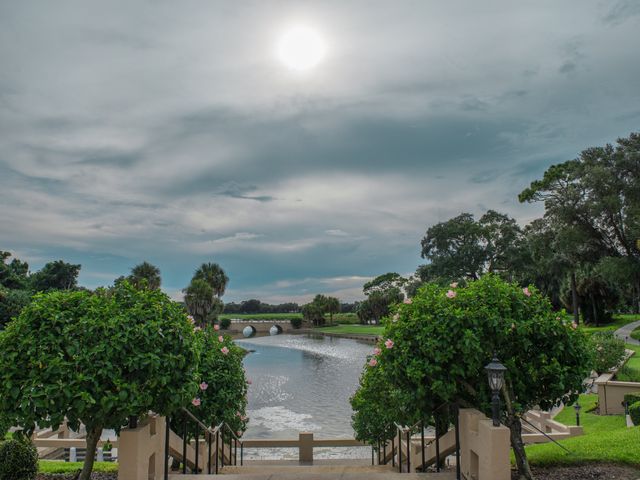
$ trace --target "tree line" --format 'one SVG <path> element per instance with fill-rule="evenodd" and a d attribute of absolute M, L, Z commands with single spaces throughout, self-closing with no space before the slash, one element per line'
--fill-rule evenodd
<path fill-rule="evenodd" d="M 627 138 L 619 138 L 615 145 L 587 148 L 577 158 L 548 168 L 540 179 L 534 181 L 518 195 L 520 203 L 543 202 L 545 213 L 522 228 L 511 216 L 489 209 L 477 219 L 470 213 L 463 213 L 428 228 L 421 242 L 421 256 L 428 261 L 419 267 L 412 278 L 404 278 L 394 272 L 382 275 L 365 285 L 363 291 L 367 299 L 359 305 L 358 313 L 364 323 L 375 323 L 388 314 L 390 305 L 402 301 L 403 296 L 413 297 L 420 286 L 432 282 L 444 285 L 454 282 L 465 283 L 476 280 L 489 272 L 509 281 L 534 285 L 549 298 L 556 309 L 564 308 L 573 313 L 575 321 L 596 324 L 609 322 L 614 312 L 640 312 L 640 133 L 633 133 Z"/>

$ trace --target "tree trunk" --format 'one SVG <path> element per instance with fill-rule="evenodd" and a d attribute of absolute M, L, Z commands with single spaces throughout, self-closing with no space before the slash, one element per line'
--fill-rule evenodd
<path fill-rule="evenodd" d="M 576 283 L 576 279 L 575 272 L 571 272 L 571 279 L 572 301 L 572 305 L 575 324 L 579 324 L 579 314 L 578 299 Z"/>
<path fill-rule="evenodd" d="M 514 454 L 517 468 L 520 480 L 533 480 L 534 478 L 529 465 L 522 437 L 522 428 L 520 419 L 518 417 L 508 414 L 506 421 L 506 423 L 510 431 L 510 439 Z"/>
<path fill-rule="evenodd" d="M 506 416 L 505 425 L 510 429 L 510 440 L 514 454 L 519 477 L 519 480 L 534 480 L 526 454 L 522 437 L 522 427 L 520 419 L 516 415 L 511 399 L 512 388 L 508 379 L 503 386 L 502 391 L 505 402 Z"/>
<path fill-rule="evenodd" d="M 593 294 L 590 295 L 592 304 L 592 310 L 594 318 L 595 326 L 598 327 L 599 327 L 599 318 L 597 312 L 596 300 L 595 299 L 593 295 Z"/>
<path fill-rule="evenodd" d="M 86 454 L 82 470 L 78 479 L 79 480 L 90 480 L 91 474 L 93 467 L 97 444 L 100 438 L 102 431 L 102 427 L 95 427 L 87 431 L 86 442 L 87 447 L 86 450 Z"/>

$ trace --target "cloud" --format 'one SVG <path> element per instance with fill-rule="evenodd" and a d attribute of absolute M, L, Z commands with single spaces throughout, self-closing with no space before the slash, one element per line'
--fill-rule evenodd
<path fill-rule="evenodd" d="M 498 209 L 525 222 L 541 214 L 541 207 L 517 204 L 516 195 L 550 165 L 575 157 L 581 149 L 627 135 L 640 121 L 637 86 L 640 70 L 635 47 L 638 18 L 634 2 L 619 2 L 608 8 L 595 1 L 546 5 L 494 1 L 479 11 L 471 1 L 465 7 L 408 0 L 400 7 L 378 3 L 337 2 L 305 3 L 287 1 L 238 3 L 196 0 L 188 9 L 178 3 L 119 2 L 99 5 L 70 0 L 52 8 L 41 2 L 0 5 L 0 216 L 2 248 L 23 252 L 35 268 L 55 257 L 83 264 L 81 279 L 88 286 L 101 285 L 146 258 L 161 267 L 164 287 L 177 296 L 201 261 L 218 261 L 232 278 L 226 301 L 252 296 L 284 299 L 287 295 L 304 300 L 318 288 L 356 299 L 363 279 L 388 271 L 413 271 L 420 262 L 419 241 L 429 225 L 466 211 L 479 214 L 486 208 Z M 327 60 L 313 73 L 302 77 L 286 70 L 274 58 L 273 45 L 285 26 L 298 21 L 312 23 L 328 40 Z"/>

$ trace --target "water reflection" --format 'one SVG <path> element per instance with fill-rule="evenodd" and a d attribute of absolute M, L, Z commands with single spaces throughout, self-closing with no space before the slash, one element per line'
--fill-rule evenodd
<path fill-rule="evenodd" d="M 254 351 L 245 357 L 244 364 L 251 382 L 248 395 L 248 413 L 250 420 L 245 438 L 296 438 L 300 431 L 314 432 L 319 438 L 352 437 L 350 397 L 357 388 L 358 380 L 367 355 L 372 352 L 372 345 L 348 339 L 306 335 L 279 335 L 237 341 L 243 347 Z M 366 449 L 315 449 L 318 457 L 352 456 L 356 455 L 365 458 L 371 453 Z M 260 450 L 260 457 L 282 457 L 283 451 L 267 452 Z M 297 451 L 285 452 L 285 457 L 295 458 Z"/>

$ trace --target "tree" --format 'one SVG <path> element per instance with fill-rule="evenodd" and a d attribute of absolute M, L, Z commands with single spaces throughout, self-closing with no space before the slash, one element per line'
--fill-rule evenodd
<path fill-rule="evenodd" d="M 628 270 L 633 274 L 628 280 L 634 285 L 636 309 L 640 300 L 640 250 L 636 241 L 640 238 L 640 139 L 640 133 L 631 133 L 629 137 L 617 139 L 617 146 L 609 145 L 583 150 L 577 158 L 551 167 L 545 172 L 542 179 L 535 181 L 518 195 L 520 202 L 544 202 L 545 216 L 553 219 L 558 225 L 578 231 L 583 237 L 596 244 L 600 253 L 596 259 L 605 256 L 626 258 L 635 266 Z"/>
<path fill-rule="evenodd" d="M 381 368 L 392 388 L 402 391 L 402 409 L 396 404 L 391 405 L 398 413 L 399 420 L 405 422 L 431 418 L 435 409 L 444 403 L 453 402 L 490 412 L 490 393 L 483 369 L 495 353 L 507 369 L 502 396 L 502 421 L 510 430 L 518 470 L 522 478 L 532 478 L 521 436 L 520 416 L 538 404 L 543 410 L 562 403 L 571 404 L 582 389 L 582 381 L 589 374 L 592 364 L 592 353 L 582 332 L 563 322 L 562 317 L 554 313 L 548 300 L 533 287 L 522 289 L 516 284 L 505 282 L 495 275 L 489 274 L 463 288 L 445 287 L 429 284 L 422 288 L 410 304 L 401 304 L 397 310 L 397 321 L 388 322 L 383 335 L 384 342 L 374 364 L 366 368 Z"/>
<path fill-rule="evenodd" d="M 203 263 L 196 271 L 192 279 L 200 279 L 205 281 L 212 287 L 214 294 L 218 297 L 223 297 L 229 279 L 222 268 L 217 263 Z"/>
<path fill-rule="evenodd" d="M 22 426 L 28 435 L 36 426 L 57 428 L 66 418 L 73 431 L 84 424 L 87 431 L 87 454 L 79 480 L 88 480 L 93 466 L 95 448 L 103 428 L 119 430 L 131 416 L 141 416 L 153 411 L 162 415 L 170 415 L 191 400 L 197 388 L 198 351 L 194 330 L 181 307 L 158 290 L 138 290 L 125 282 L 111 290 L 92 293 L 85 291 L 56 291 L 38 295 L 0 335 L 0 416 L 11 424 Z"/>
<path fill-rule="evenodd" d="M 310 323 L 315 326 L 320 326 L 324 325 L 325 319 L 324 315 L 325 311 L 324 303 L 321 297 L 324 297 L 321 295 L 317 295 L 313 301 L 308 304 L 304 305 L 301 310 L 304 320 Z"/>
<path fill-rule="evenodd" d="M 56 261 L 47 263 L 42 269 L 34 274 L 30 278 L 31 288 L 35 291 L 40 292 L 44 292 L 52 290 L 70 290 L 76 288 L 77 284 L 77 279 L 82 265 L 76 265 L 65 262 L 61 260 Z"/>
<path fill-rule="evenodd" d="M 208 323 L 214 323 L 218 314 L 223 310 L 223 305 L 220 299 L 215 296 L 213 289 L 204 279 L 194 279 L 187 288 L 183 290 L 184 294 L 184 299 L 188 312 L 192 315 L 199 326 L 203 327 Z"/>
<path fill-rule="evenodd" d="M 15 258 L 10 262 L 6 262 L 11 256 L 11 252 L 0 251 L 0 286 L 4 286 L 8 289 L 26 289 L 28 286 L 28 279 L 29 267 L 27 263 Z"/>
<path fill-rule="evenodd" d="M 439 281 L 446 283 L 456 280 L 475 280 L 485 273 L 497 273 L 508 279 L 512 279 L 520 258 L 520 245 L 522 232 L 515 220 L 503 214 L 489 210 L 477 222 L 472 214 L 463 213 L 447 221 L 439 223 L 429 228 L 421 242 L 422 248 L 421 256 L 431 262 L 420 268 L 418 272 L 423 281 Z"/>
<path fill-rule="evenodd" d="M 341 309 L 341 305 L 339 299 L 335 297 L 327 296 L 324 303 L 324 311 L 330 315 L 330 325 L 333 325 L 333 315 L 339 313 Z"/>
<path fill-rule="evenodd" d="M 161 274 L 159 268 L 145 261 L 144 262 L 135 266 L 131 269 L 131 273 L 128 278 L 128 281 L 137 288 L 146 288 L 156 290 L 160 288 L 161 282 Z"/>
<path fill-rule="evenodd" d="M 361 323 L 367 323 L 372 322 L 378 324 L 383 317 L 388 315 L 390 310 L 391 305 L 402 301 L 404 297 L 402 290 L 407 280 L 395 272 L 390 272 L 381 275 L 366 283 L 363 287 L 363 293 L 368 297 L 358 305 L 356 312 Z"/>
<path fill-rule="evenodd" d="M 31 299 L 31 292 L 24 290 L 7 290 L 0 287 L 0 330 L 9 323 L 10 320 L 18 316 L 24 307 L 30 303 Z"/>

